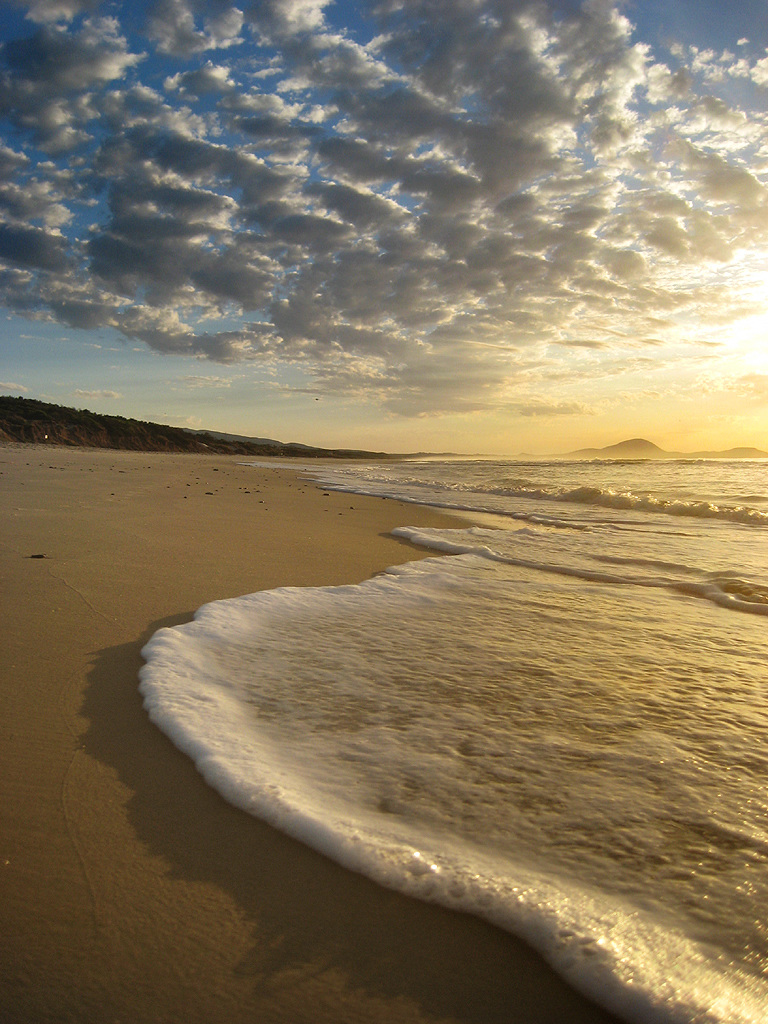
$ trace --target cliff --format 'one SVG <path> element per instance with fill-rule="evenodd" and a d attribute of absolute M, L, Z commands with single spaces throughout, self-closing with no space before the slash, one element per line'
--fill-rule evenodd
<path fill-rule="evenodd" d="M 135 451 L 190 452 L 255 456 L 311 457 L 382 458 L 382 453 L 314 448 L 300 444 L 253 440 L 186 430 L 180 428 L 111 415 L 103 415 L 26 398 L 0 396 L 0 441 L 131 450 Z"/>

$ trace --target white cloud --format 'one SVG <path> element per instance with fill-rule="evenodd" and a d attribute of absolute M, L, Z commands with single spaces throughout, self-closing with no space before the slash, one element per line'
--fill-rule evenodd
<path fill-rule="evenodd" d="M 329 0 L 273 0 L 272 6 L 276 16 L 282 21 L 288 30 L 296 32 L 319 29 L 324 25 L 324 9 L 328 6 Z"/>
<path fill-rule="evenodd" d="M 99 5 L 99 0 L 27 0 L 27 8 L 26 17 L 35 22 L 44 24 L 70 21 L 81 13 L 96 9 Z"/>
<path fill-rule="evenodd" d="M 192 389 L 209 388 L 230 388 L 232 384 L 232 379 L 213 375 L 187 375 L 181 378 L 181 382 L 187 387 Z"/>
<path fill-rule="evenodd" d="M 83 399 L 118 399 L 122 397 L 120 393 L 113 390 L 105 389 L 96 389 L 92 390 L 84 389 L 76 389 L 73 393 L 76 398 Z"/>
<path fill-rule="evenodd" d="M 765 57 L 756 62 L 752 70 L 752 79 L 759 85 L 763 86 L 768 85 L 768 57 Z"/>
<path fill-rule="evenodd" d="M 218 15 L 206 20 L 205 25 L 211 48 L 225 49 L 243 42 L 240 35 L 244 20 L 243 12 L 235 7 L 229 7 L 221 11 Z"/>

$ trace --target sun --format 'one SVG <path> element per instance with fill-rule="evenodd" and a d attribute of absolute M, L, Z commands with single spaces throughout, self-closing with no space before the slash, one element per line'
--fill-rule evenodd
<path fill-rule="evenodd" d="M 727 351 L 730 372 L 740 369 L 748 373 L 768 373 L 768 277 L 768 254 L 758 268 L 754 264 L 754 258 L 750 259 L 751 266 L 744 267 L 741 272 L 734 275 L 731 290 L 731 299 L 740 309 L 728 324 L 717 329 L 714 336 Z"/>

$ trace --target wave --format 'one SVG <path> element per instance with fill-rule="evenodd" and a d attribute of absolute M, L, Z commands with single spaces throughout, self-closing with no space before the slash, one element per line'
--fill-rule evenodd
<path fill-rule="evenodd" d="M 529 500 L 544 500 L 614 509 L 660 513 L 674 516 L 723 520 L 729 522 L 752 526 L 768 526 L 768 513 L 746 505 L 720 505 L 705 501 L 689 501 L 659 497 L 650 494 L 639 495 L 629 491 L 618 491 L 590 486 L 581 486 L 571 489 L 554 489 L 539 487 L 518 486 L 509 488 L 500 488 L 494 492 L 509 498 L 523 498 Z"/>
<path fill-rule="evenodd" d="M 466 664 L 442 704 L 438 699 L 451 670 L 444 675 L 427 659 L 429 634 L 413 636 L 423 610 L 443 601 L 452 588 L 440 559 L 403 566 L 353 587 L 285 588 L 207 605 L 195 614 L 195 622 L 157 632 L 145 647 L 140 689 L 150 718 L 193 760 L 206 781 L 232 803 L 302 841 L 346 867 L 411 896 L 476 915 L 527 940 L 575 987 L 629 1021 L 680 1024 L 685 1021 L 757 1023 L 764 1008 L 764 984 L 741 967 L 737 971 L 657 909 L 652 882 L 638 899 L 598 889 L 541 858 L 520 857 L 521 839 L 503 849 L 494 831 L 471 842 L 437 814 L 441 798 L 451 813 L 462 806 L 472 824 L 474 773 L 489 772 L 485 797 L 511 788 L 516 764 L 522 792 L 533 799 L 555 785 L 548 773 L 551 761 L 578 758 L 580 736 L 592 783 L 583 813 L 605 818 L 594 790 L 601 783 L 595 757 L 611 761 L 606 776 L 614 811 L 621 794 L 619 779 L 668 778 L 675 798 L 687 755 L 648 733 L 645 746 L 590 745 L 587 737 L 602 734 L 599 728 L 560 739 L 536 731 L 540 715 L 518 719 L 512 733 L 502 731 L 514 716 L 507 698 L 498 719 L 480 715 L 483 729 L 467 727 L 479 712 L 476 688 L 465 708 L 461 700 Z M 746 845 L 762 854 L 766 840 L 746 827 L 715 821 L 726 845 Z M 509 753 L 528 727 L 532 737 L 514 764 Z M 461 584 L 454 601 L 456 615 L 467 616 L 466 593 Z M 383 656 L 361 661 L 377 633 Z M 576 804 L 562 811 L 564 824 L 579 818 Z M 474 553 L 487 558 L 492 550 L 477 537 Z M 482 826 L 487 832 L 494 818 L 483 805 Z M 449 631 L 433 637 L 443 653 Z M 671 758 L 677 769 L 664 775 L 662 767 Z M 620 860 L 624 852 L 617 848 L 606 855 Z M 430 610 L 426 629 L 435 628 Z"/>
<path fill-rule="evenodd" d="M 469 478 L 456 479 L 450 471 L 442 478 L 434 474 L 434 466 L 426 466 L 424 475 L 406 473 L 383 474 L 375 467 L 356 467 L 352 472 L 329 467 L 308 471 L 326 488 L 365 495 L 391 497 L 402 501 L 458 511 L 499 515 L 540 525 L 571 529 L 585 529 L 586 525 L 554 513 L 550 503 L 623 512 L 648 513 L 686 519 L 720 521 L 749 527 L 768 528 L 768 513 L 745 500 L 738 503 L 716 502 L 699 498 L 668 497 L 650 492 L 583 484 L 577 486 L 542 484 L 525 477 L 505 479 L 499 474 L 496 481 L 470 474 Z M 514 504 L 539 502 L 536 510 L 523 510 Z M 757 503 L 761 495 L 750 495 Z"/>
<path fill-rule="evenodd" d="M 423 528 L 399 527 L 392 531 L 393 535 L 443 554 L 469 555 L 513 566 L 597 583 L 665 589 L 689 596 L 701 598 L 731 610 L 768 616 L 768 587 L 734 572 L 707 572 L 690 566 L 648 558 L 636 558 L 594 554 L 588 556 L 591 561 L 633 569 L 656 569 L 661 574 L 649 576 L 631 572 L 613 573 L 581 563 L 571 565 L 528 557 L 520 557 L 501 550 L 494 542 L 498 539 L 503 544 L 510 536 L 503 531 L 491 531 L 478 528 L 463 530 L 432 530 Z M 526 530 L 518 530 L 514 537 L 526 536 Z"/>

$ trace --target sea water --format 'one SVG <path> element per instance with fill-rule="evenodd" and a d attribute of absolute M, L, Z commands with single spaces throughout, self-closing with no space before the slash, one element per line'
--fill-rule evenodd
<path fill-rule="evenodd" d="M 372 464 L 344 463 L 307 470 L 322 486 L 463 510 L 476 525 L 442 530 L 400 527 L 396 534 L 435 551 L 435 557 L 398 566 L 360 585 L 328 588 L 285 588 L 206 605 L 191 624 L 159 631 L 145 647 L 141 687 L 148 713 L 227 799 L 353 869 L 402 892 L 476 914 L 528 940 L 574 986 L 629 1021 L 763 1023 L 768 1010 L 768 462 L 556 462 L 427 460 Z"/>

